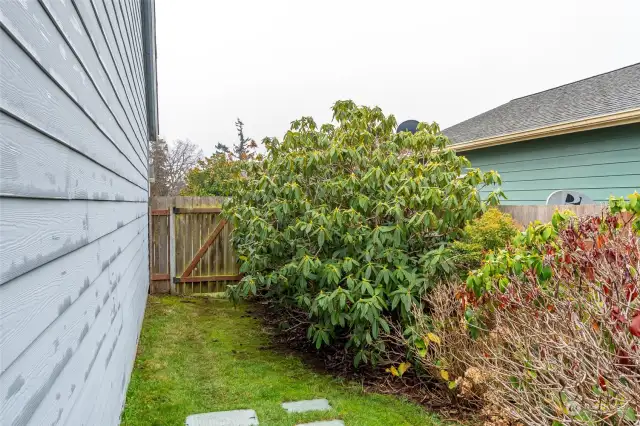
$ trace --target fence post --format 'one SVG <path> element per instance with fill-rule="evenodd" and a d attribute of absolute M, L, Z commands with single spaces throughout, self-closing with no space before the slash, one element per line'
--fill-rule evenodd
<path fill-rule="evenodd" d="M 176 277 L 175 250 L 175 221 L 174 202 L 175 198 L 171 198 L 171 201 L 168 206 L 169 210 L 169 261 L 170 265 L 169 269 L 170 293 L 173 295 L 177 294 L 176 285 L 173 279 Z"/>

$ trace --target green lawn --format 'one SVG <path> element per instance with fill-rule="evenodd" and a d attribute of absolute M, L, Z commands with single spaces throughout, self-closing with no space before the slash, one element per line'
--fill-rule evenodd
<path fill-rule="evenodd" d="M 207 298 L 187 298 L 150 296 L 132 378 L 128 391 L 122 424 L 131 426 L 144 425 L 183 425 L 188 414 L 250 408 L 256 410 L 260 424 L 268 426 L 285 425 L 290 426 L 307 421 L 341 418 L 349 426 L 441 425 L 440 421 L 421 407 L 394 397 L 363 392 L 362 386 L 315 372 L 304 366 L 299 358 L 280 354 L 263 348 L 269 342 L 259 322 L 245 315 L 243 307 L 235 308 L 226 300 Z M 334 409 L 332 411 L 301 414 L 287 414 L 280 406 L 281 402 L 326 397 Z"/>

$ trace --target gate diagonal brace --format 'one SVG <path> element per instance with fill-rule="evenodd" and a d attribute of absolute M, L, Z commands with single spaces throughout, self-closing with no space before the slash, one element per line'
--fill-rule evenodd
<path fill-rule="evenodd" d="M 189 277 L 197 265 L 208 249 L 213 243 L 219 235 L 228 221 L 222 219 L 210 235 L 207 240 L 204 244 L 198 251 L 195 256 L 187 267 L 184 271 L 180 278 L 184 279 Z"/>

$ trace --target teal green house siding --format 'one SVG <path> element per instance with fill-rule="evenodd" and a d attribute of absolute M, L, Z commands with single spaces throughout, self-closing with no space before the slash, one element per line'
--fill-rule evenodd
<path fill-rule="evenodd" d="M 544 204 L 550 193 L 557 190 L 573 190 L 581 192 L 597 202 L 606 202 L 610 195 L 625 196 L 635 191 L 640 191 L 640 124 L 628 125 L 538 139 L 461 152 L 466 157 L 471 161 L 472 165 L 484 171 L 495 170 L 499 172 L 503 180 L 502 188 L 508 198 L 502 204 L 523 205 Z M 488 192 L 488 188 L 483 190 L 484 195 Z"/>

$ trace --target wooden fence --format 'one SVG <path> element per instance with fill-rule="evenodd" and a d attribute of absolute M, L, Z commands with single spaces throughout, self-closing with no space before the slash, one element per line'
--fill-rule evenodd
<path fill-rule="evenodd" d="M 231 226 L 220 217 L 221 208 L 226 198 L 220 197 L 153 197 L 150 201 L 150 243 L 151 293 L 187 294 L 223 291 L 229 283 L 238 281 L 240 277 L 236 257 L 230 241 Z M 595 204 L 578 206 L 514 205 L 499 206 L 501 211 L 511 214 L 515 221 L 525 226 L 532 221 L 538 220 L 548 223 L 556 209 L 574 211 L 577 215 L 600 214 L 606 205 Z"/>
<path fill-rule="evenodd" d="M 563 205 L 559 206 L 551 205 L 502 205 L 498 208 L 503 212 L 510 214 L 517 223 L 526 226 L 531 222 L 538 220 L 542 222 L 550 222 L 556 209 L 561 211 L 566 210 L 572 210 L 577 216 L 594 215 L 600 214 L 605 208 L 606 204 L 587 204 L 585 205 Z"/>
<path fill-rule="evenodd" d="M 150 201 L 150 256 L 151 280 L 150 293 L 186 294 L 224 291 L 228 283 L 238 281 L 240 277 L 235 254 L 230 242 L 231 225 L 221 218 L 220 211 L 225 199 L 221 197 L 153 197 Z"/>

